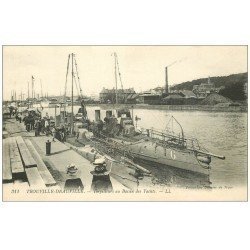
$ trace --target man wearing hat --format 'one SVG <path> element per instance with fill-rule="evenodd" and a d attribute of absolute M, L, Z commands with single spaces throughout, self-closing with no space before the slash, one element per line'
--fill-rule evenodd
<path fill-rule="evenodd" d="M 79 173 L 78 168 L 72 163 L 66 168 L 67 179 L 65 183 L 64 189 L 67 190 L 74 190 L 78 189 L 83 190 L 84 188 L 83 184 L 80 178 L 78 177 L 77 177 Z"/>
<path fill-rule="evenodd" d="M 89 172 L 93 175 L 92 183 L 91 187 L 92 191 L 97 192 L 112 192 L 113 190 L 112 184 L 110 180 L 109 172 L 106 168 L 105 158 L 98 158 L 93 163 L 95 167 L 94 171 Z"/>

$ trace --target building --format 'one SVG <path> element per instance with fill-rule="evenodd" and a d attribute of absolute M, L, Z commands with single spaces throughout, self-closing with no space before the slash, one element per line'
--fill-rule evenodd
<path fill-rule="evenodd" d="M 181 90 L 180 92 L 179 90 L 179 95 L 183 97 L 184 99 L 184 104 L 187 105 L 193 105 L 198 103 L 198 99 L 196 95 L 195 95 L 193 91 L 187 90 Z"/>
<path fill-rule="evenodd" d="M 135 94 L 129 94 L 125 102 L 125 103 L 130 104 L 135 104 L 139 102 L 139 94 L 133 93 Z"/>
<path fill-rule="evenodd" d="M 202 83 L 199 85 L 194 85 L 193 88 L 193 93 L 198 97 L 196 98 L 202 99 L 206 98 L 209 94 L 214 93 L 218 93 L 221 88 L 216 88 L 214 84 L 215 83 L 211 83 L 210 78 L 209 76 L 208 78 L 208 82 L 206 83 Z"/>
<path fill-rule="evenodd" d="M 161 104 L 161 95 L 159 94 L 149 92 L 145 92 L 141 94 L 140 94 L 138 98 L 138 102 L 140 103 L 154 105 Z"/>
<path fill-rule="evenodd" d="M 196 99 L 197 97 L 194 93 L 193 91 L 187 90 L 183 90 L 179 91 L 179 94 L 185 98 L 185 99 L 189 99 L 192 98 Z"/>
<path fill-rule="evenodd" d="M 90 99 L 91 99 L 93 103 L 100 103 L 100 99 L 98 95 L 96 95 L 92 94 L 91 96 L 90 94 Z"/>
<path fill-rule="evenodd" d="M 118 103 L 126 103 L 127 98 L 132 94 L 136 94 L 136 92 L 134 90 L 134 88 L 124 89 L 118 89 L 117 92 L 115 88 L 111 89 L 109 89 L 103 88 L 99 95 L 101 104 L 102 103 L 116 103 L 116 93 L 117 95 Z"/>
<path fill-rule="evenodd" d="M 163 98 L 162 102 L 167 105 L 183 105 L 185 102 L 185 98 L 181 95 L 177 93 L 175 94 L 171 94 L 164 98 Z"/>
<path fill-rule="evenodd" d="M 194 105 L 198 103 L 198 99 L 196 95 L 192 92 L 194 91 L 186 90 L 179 90 L 181 91 L 176 91 L 172 93 L 168 93 L 170 94 L 168 96 L 163 98 L 162 101 L 163 104 L 172 105 Z"/>

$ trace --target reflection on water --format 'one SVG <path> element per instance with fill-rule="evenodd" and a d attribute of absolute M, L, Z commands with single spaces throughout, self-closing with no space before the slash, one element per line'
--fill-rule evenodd
<path fill-rule="evenodd" d="M 223 160 L 212 158 L 210 174 L 210 180 L 206 180 L 202 177 L 181 170 L 168 167 L 155 166 L 151 164 L 147 164 L 143 163 L 143 166 L 153 172 L 155 182 L 161 184 L 169 184 L 174 183 L 177 185 L 182 184 L 190 186 L 195 185 L 208 186 L 211 181 L 210 186 L 215 187 L 223 185 L 231 186 L 242 185 L 246 185 L 247 181 L 247 113 L 222 112 L 218 112 L 180 111 L 157 110 L 141 109 L 133 109 L 134 116 L 140 117 L 142 119 L 138 122 L 138 126 L 146 128 L 153 128 L 160 130 L 164 130 L 168 121 L 172 115 L 179 121 L 183 128 L 186 137 L 193 137 L 198 139 L 201 145 L 211 152 L 218 155 L 223 155 L 227 158 Z M 87 107 L 87 109 L 90 120 L 94 120 L 94 110 L 99 107 Z M 43 112 L 49 112 L 50 115 L 54 115 L 54 108 L 44 110 Z M 105 110 L 101 110 L 101 118 L 105 118 Z M 77 112 L 79 107 L 74 107 L 74 112 Z"/>
<path fill-rule="evenodd" d="M 138 161 L 137 163 L 141 165 L 145 168 L 152 172 L 152 177 L 153 175 L 152 181 L 155 185 L 159 185 L 176 186 L 182 187 L 197 188 L 197 187 L 202 188 L 209 188 L 211 184 L 209 177 L 209 175 L 204 175 L 197 173 L 190 172 L 185 170 L 174 168 L 170 166 L 167 167 L 165 166 L 154 163 L 149 164 L 145 162 Z"/>

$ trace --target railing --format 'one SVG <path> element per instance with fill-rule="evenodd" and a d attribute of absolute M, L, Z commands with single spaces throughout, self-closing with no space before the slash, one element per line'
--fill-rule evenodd
<path fill-rule="evenodd" d="M 173 133 L 168 133 L 161 131 L 160 131 L 153 129 L 145 129 L 146 133 L 147 136 L 153 139 L 157 139 L 159 144 L 160 143 L 163 146 L 173 146 L 181 148 L 185 148 L 195 150 L 199 150 L 202 148 L 201 147 L 197 139 L 193 138 L 188 138 L 181 135 L 177 135 Z"/>

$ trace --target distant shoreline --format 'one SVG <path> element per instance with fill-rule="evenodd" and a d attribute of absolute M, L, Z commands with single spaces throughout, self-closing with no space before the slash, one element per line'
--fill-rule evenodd
<path fill-rule="evenodd" d="M 98 106 L 103 109 L 115 109 L 124 107 L 132 109 L 132 105 L 134 109 L 164 110 L 179 111 L 200 111 L 221 112 L 247 112 L 247 106 L 235 106 L 221 107 L 209 105 L 155 105 L 135 104 L 86 104 L 86 106 Z"/>
<path fill-rule="evenodd" d="M 95 107 L 97 106 L 105 110 L 123 108 L 127 108 L 131 109 L 133 105 L 134 110 L 135 109 L 139 109 L 156 110 L 161 110 L 180 111 L 197 111 L 218 112 L 236 112 L 247 113 L 248 111 L 248 106 L 246 105 L 234 106 L 223 106 L 203 105 L 157 105 L 137 104 L 102 104 L 94 103 L 92 104 L 86 104 L 87 107 Z M 80 107 L 80 105 L 79 104 L 75 104 L 72 106 L 76 106 Z M 51 106 L 47 108 L 54 108 L 54 106 Z"/>

